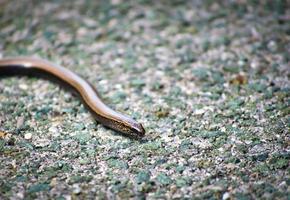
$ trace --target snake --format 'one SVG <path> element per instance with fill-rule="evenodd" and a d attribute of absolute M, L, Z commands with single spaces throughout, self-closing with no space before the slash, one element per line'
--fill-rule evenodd
<path fill-rule="evenodd" d="M 50 80 L 57 83 L 66 88 L 70 89 L 79 96 L 82 101 L 87 108 L 92 114 L 95 120 L 103 125 L 124 135 L 130 137 L 137 139 L 142 138 L 145 134 L 145 130 L 140 122 L 139 123 L 132 118 L 124 114 L 122 114 L 112 109 L 103 102 L 100 96 L 95 87 L 87 81 L 77 74 L 68 69 L 64 67 L 51 62 L 40 58 L 22 57 L 16 57 L 12 58 L 4 58 L 0 59 L 0 77 L 13 76 L 19 76 L 38 77 Z"/>

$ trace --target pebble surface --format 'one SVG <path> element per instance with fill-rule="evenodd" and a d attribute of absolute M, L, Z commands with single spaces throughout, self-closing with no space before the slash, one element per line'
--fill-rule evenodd
<path fill-rule="evenodd" d="M 78 73 L 96 87 L 106 103 L 115 109 L 139 120 L 146 128 L 146 137 L 140 141 L 131 140 L 97 123 L 77 98 L 57 85 L 37 78 L 14 77 L 0 78 L 0 199 L 95 199 L 150 199 L 290 199 L 290 175 L 289 170 L 290 146 L 290 97 L 290 47 L 289 0 L 274 1 L 234 0 L 219 1 L 163 0 L 151 1 L 147 0 L 75 1 L 55 1 L 5 0 L 0 2 L 0 57 L 25 56 L 37 56 L 62 65 Z"/>

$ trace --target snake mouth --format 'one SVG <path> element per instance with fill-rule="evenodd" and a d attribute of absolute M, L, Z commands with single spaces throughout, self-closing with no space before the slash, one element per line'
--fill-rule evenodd
<path fill-rule="evenodd" d="M 125 132 L 126 136 L 136 139 L 140 139 L 144 137 L 145 135 L 145 130 L 142 125 L 143 124 L 137 123 L 136 123 L 132 125 L 131 123 L 131 125 L 127 131 L 123 132 L 124 134 Z"/>
<path fill-rule="evenodd" d="M 143 124 L 138 123 L 137 126 L 133 127 L 134 131 L 138 136 L 139 137 L 144 137 L 145 135 L 145 130 L 142 125 Z"/>

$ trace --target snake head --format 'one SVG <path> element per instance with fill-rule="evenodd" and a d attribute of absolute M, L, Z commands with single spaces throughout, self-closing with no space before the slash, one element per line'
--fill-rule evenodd
<path fill-rule="evenodd" d="M 127 136 L 136 139 L 141 139 L 145 134 L 145 130 L 142 125 L 142 124 L 135 122 L 137 121 L 131 120 L 130 121 L 122 122 L 118 122 L 113 124 L 113 129 L 116 130 L 117 130 Z"/>
<path fill-rule="evenodd" d="M 130 127 L 130 132 L 129 130 L 126 134 L 130 137 L 137 138 L 135 139 L 140 139 L 145 136 L 145 130 L 142 125 L 143 124 L 138 123 L 134 124 L 134 125 Z"/>

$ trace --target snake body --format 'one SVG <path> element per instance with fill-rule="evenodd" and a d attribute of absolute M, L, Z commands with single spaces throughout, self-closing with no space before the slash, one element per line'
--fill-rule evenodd
<path fill-rule="evenodd" d="M 122 133 L 130 137 L 136 138 L 140 138 L 145 135 L 145 131 L 142 125 L 131 118 L 123 114 L 117 112 L 108 107 L 101 99 L 98 94 L 96 89 L 92 85 L 82 78 L 76 74 L 66 68 L 47 61 L 45 60 L 33 58 L 23 58 L 10 58 L 0 59 L 0 76 L 15 76 L 23 75 L 27 76 L 44 77 L 50 80 L 56 81 L 62 85 L 67 87 L 71 89 L 77 93 L 83 101 L 86 106 L 90 111 L 93 115 L 96 120 L 105 126 Z"/>

